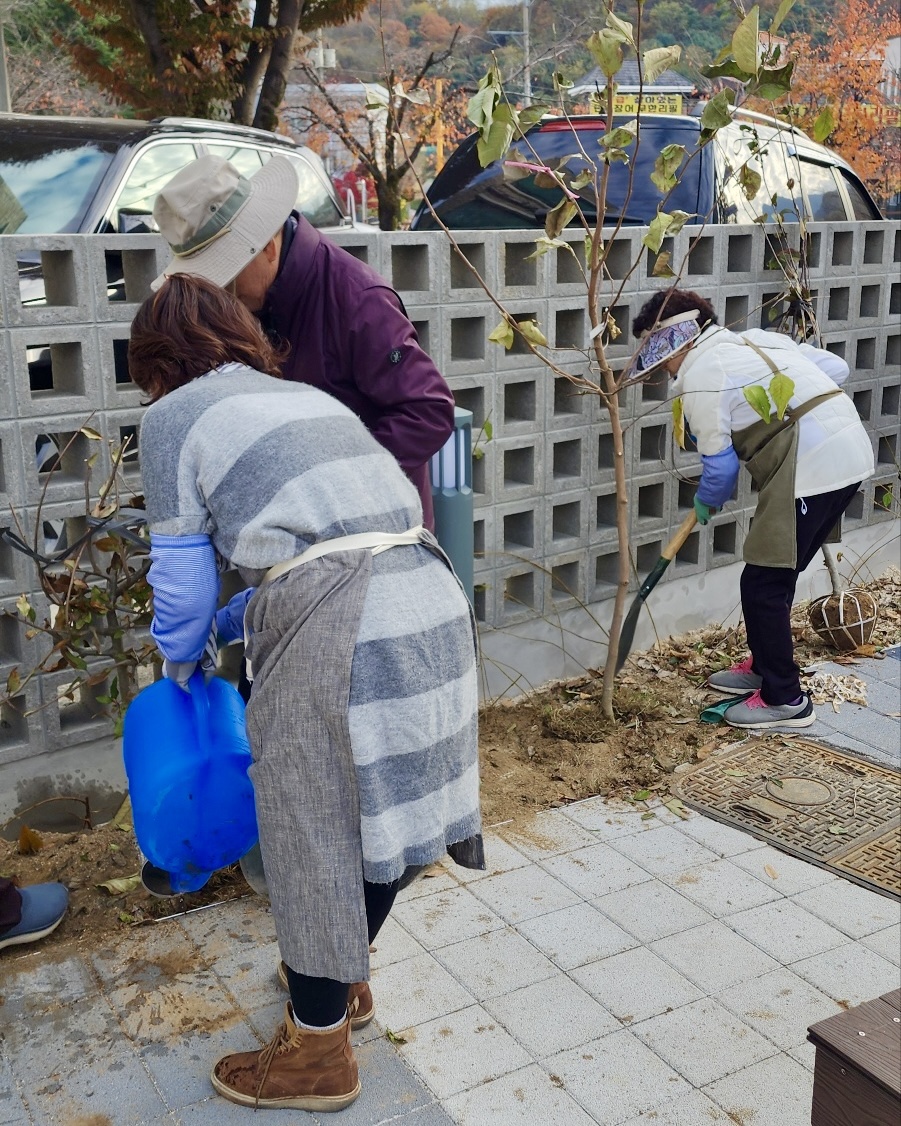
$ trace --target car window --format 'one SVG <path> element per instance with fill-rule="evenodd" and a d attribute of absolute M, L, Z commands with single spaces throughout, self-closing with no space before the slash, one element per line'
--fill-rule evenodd
<path fill-rule="evenodd" d="M 118 227 L 118 213 L 122 211 L 151 213 L 157 194 L 173 175 L 197 158 L 193 143 L 185 141 L 160 143 L 151 146 L 142 152 L 128 174 L 116 200 L 112 220 L 114 227 Z"/>
<path fill-rule="evenodd" d="M 243 176 L 250 177 L 261 168 L 264 161 L 259 150 L 233 144 L 217 144 L 204 142 L 202 148 L 209 154 L 226 158 Z"/>
<path fill-rule="evenodd" d="M 870 198 L 859 184 L 843 170 L 839 169 L 838 173 L 843 183 L 851 203 L 853 218 L 858 220 L 879 219 L 881 216 Z"/>
<path fill-rule="evenodd" d="M 0 233 L 39 234 L 77 232 L 82 221 L 112 160 L 112 153 L 94 145 L 55 139 L 17 138 L 11 142 L 5 141 L 0 157 Z"/>
<path fill-rule="evenodd" d="M 318 175 L 314 167 L 298 154 L 287 152 L 285 154 L 294 166 L 299 178 L 299 187 L 296 208 L 313 226 L 319 228 L 340 225 L 343 216 L 328 186 Z"/>
<path fill-rule="evenodd" d="M 801 157 L 801 181 L 807 203 L 809 217 L 814 221 L 844 221 L 847 217 L 846 210 L 836 178 L 834 168 L 807 161 Z"/>
<path fill-rule="evenodd" d="M 758 213 L 778 221 L 790 223 L 798 222 L 803 208 L 799 176 L 799 165 L 793 150 L 776 138 L 770 138 L 763 146 L 759 156 L 758 170 L 762 177 L 761 189 L 751 206 L 758 205 Z"/>

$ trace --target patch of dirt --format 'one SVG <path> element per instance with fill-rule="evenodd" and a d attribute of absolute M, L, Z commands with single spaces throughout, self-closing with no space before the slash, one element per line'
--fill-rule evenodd
<path fill-rule="evenodd" d="M 704 687 L 708 675 L 746 656 L 744 631 L 714 627 L 660 642 L 647 652 L 632 655 L 618 678 L 615 700 L 616 723 L 606 721 L 600 709 L 601 674 L 595 671 L 565 683 L 551 685 L 515 701 L 499 701 L 483 707 L 480 719 L 483 818 L 486 828 L 515 821 L 519 832 L 530 833 L 529 820 L 539 811 L 600 794 L 618 797 L 641 804 L 657 796 L 667 801 L 672 772 L 705 759 L 715 749 L 745 737 L 740 730 L 700 723 L 699 712 L 717 698 Z M 73 942 L 87 950 L 139 926 L 198 907 L 251 893 L 237 866 L 218 872 L 201 892 L 156 900 L 141 888 L 113 895 L 98 885 L 137 873 L 139 859 L 132 833 L 110 824 L 76 833 L 41 833 L 43 848 L 31 855 L 20 855 L 16 842 L 0 840 L 0 876 L 14 876 L 22 885 L 58 879 L 71 889 L 71 909 L 58 930 L 40 945 L 49 952 Z M 803 667 L 829 659 L 847 666 L 849 678 L 862 659 L 879 658 L 883 648 L 901 639 L 901 572 L 893 570 L 865 588 L 878 600 L 879 618 L 872 642 L 856 654 L 840 655 L 808 627 L 806 603 L 797 607 L 793 615 L 797 662 Z"/>

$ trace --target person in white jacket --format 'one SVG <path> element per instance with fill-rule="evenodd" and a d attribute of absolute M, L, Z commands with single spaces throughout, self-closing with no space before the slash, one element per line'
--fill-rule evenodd
<path fill-rule="evenodd" d="M 695 292 L 674 288 L 656 293 L 633 321 L 633 333 L 642 340 L 635 362 L 643 373 L 662 366 L 672 378 L 674 395 L 681 397 L 684 422 L 702 457 L 702 474 L 693 503 L 701 525 L 732 497 L 741 463 L 745 462 L 758 489 L 758 504 L 744 545 L 741 596 L 750 657 L 708 678 L 708 686 L 726 695 L 750 693 L 725 711 L 725 722 L 741 728 L 806 727 L 816 720 L 811 701 L 801 688 L 799 668 L 794 660 L 790 616 L 797 579 L 827 540 L 861 483 L 874 473 L 873 447 L 850 398 L 838 387 L 850 374 L 842 358 L 772 331 L 750 330 L 737 333 L 719 326 L 711 303 Z"/>

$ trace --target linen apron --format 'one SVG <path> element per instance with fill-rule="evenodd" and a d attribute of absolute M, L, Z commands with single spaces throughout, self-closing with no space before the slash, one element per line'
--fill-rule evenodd
<path fill-rule="evenodd" d="M 797 550 L 795 488 L 798 436 L 797 424 L 801 417 L 828 399 L 843 392 L 838 388 L 807 400 L 795 408 L 786 410 L 783 418 L 758 422 L 733 433 L 733 445 L 739 458 L 745 463 L 760 493 L 752 524 L 744 543 L 743 558 L 745 563 L 763 567 L 796 569 L 797 565 Z M 836 542 L 834 532 L 826 542 Z"/>

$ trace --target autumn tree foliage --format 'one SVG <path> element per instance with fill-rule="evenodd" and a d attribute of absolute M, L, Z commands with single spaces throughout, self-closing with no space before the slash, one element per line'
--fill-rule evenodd
<path fill-rule="evenodd" d="M 352 20 L 365 5 L 365 0 L 258 0 L 252 8 L 243 0 L 70 0 L 88 28 L 105 46 L 101 49 L 87 40 L 69 45 L 76 67 L 90 80 L 142 117 L 169 115 L 222 118 L 270 130 L 276 129 L 297 33 Z"/>
<path fill-rule="evenodd" d="M 799 123 L 804 127 L 829 106 L 834 128 L 824 141 L 846 159 L 877 195 L 884 198 L 901 187 L 901 131 L 898 126 L 898 107 L 887 106 L 880 88 L 887 41 L 891 37 L 901 35 L 901 16 L 896 5 L 887 5 L 876 0 L 844 0 L 836 4 L 827 18 L 826 37 L 818 44 L 812 34 L 797 37 L 792 55 L 795 63 L 791 103 L 804 111 Z"/>
<path fill-rule="evenodd" d="M 371 181 L 377 201 L 379 228 L 387 231 L 399 227 L 403 199 L 412 198 L 416 186 L 413 172 L 426 148 L 434 141 L 438 127 L 443 129 L 445 142 L 450 152 L 470 129 L 465 120 L 467 97 L 463 91 L 434 77 L 454 47 L 456 32 L 442 52 L 431 51 L 414 71 L 389 60 L 377 86 L 366 87 L 366 97 L 350 100 L 342 96 L 307 59 L 300 57 L 293 76 L 306 86 L 307 95 L 293 126 L 303 141 L 316 147 L 317 136 L 326 133 L 335 136 L 354 158 L 359 174 Z"/>

